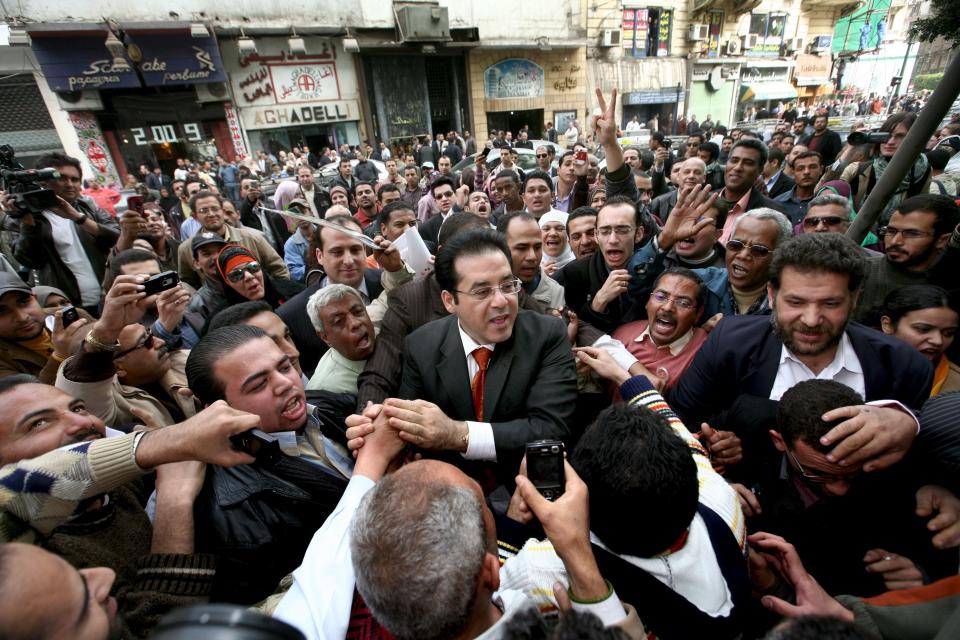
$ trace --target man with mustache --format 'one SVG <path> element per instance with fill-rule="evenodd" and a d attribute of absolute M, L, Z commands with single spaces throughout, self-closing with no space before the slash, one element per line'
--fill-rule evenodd
<path fill-rule="evenodd" d="M 679 267 L 673 267 L 663 272 L 654 283 L 653 290 L 646 304 L 647 319 L 629 323 L 622 326 L 613 333 L 613 337 L 623 343 L 645 368 L 663 380 L 665 389 L 671 389 L 687 368 L 708 336 L 707 332 L 695 325 L 702 319 L 707 290 L 703 281 L 695 272 Z"/>
<path fill-rule="evenodd" d="M 960 222 L 960 208 L 950 197 L 937 194 L 922 194 L 903 200 L 892 215 L 888 225 L 882 229 L 886 255 L 867 258 L 867 271 L 859 309 L 855 317 L 860 318 L 881 303 L 888 293 L 900 287 L 913 284 L 940 284 L 949 290 L 953 290 L 956 270 L 947 267 L 954 260 L 947 261 L 946 257 L 957 252 L 952 249 L 951 234 Z M 948 249 L 940 258 L 944 248 Z"/>
<path fill-rule="evenodd" d="M 306 310 L 319 338 L 330 347 L 320 360 L 307 386 L 311 390 L 322 390 L 331 392 L 356 394 L 358 390 L 357 380 L 375 346 L 376 338 L 372 321 L 357 290 L 344 284 L 334 284 L 317 291 L 309 299 Z"/>

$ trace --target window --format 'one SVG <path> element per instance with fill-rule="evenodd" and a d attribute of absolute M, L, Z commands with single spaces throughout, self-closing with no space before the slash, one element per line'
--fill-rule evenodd
<path fill-rule="evenodd" d="M 721 36 L 724 14 L 723 10 L 709 10 L 705 16 L 705 23 L 707 24 L 709 33 L 708 40 L 703 44 L 704 48 L 702 52 L 708 57 L 719 57 L 721 44 L 720 40 Z"/>
<path fill-rule="evenodd" d="M 787 15 L 782 13 L 761 14 L 751 13 L 749 34 L 758 36 L 757 46 L 753 48 L 752 53 L 756 55 L 778 56 L 784 39 Z"/>
<path fill-rule="evenodd" d="M 627 9 L 623 10 L 622 35 L 622 42 L 625 53 L 635 57 L 649 57 L 668 56 L 670 52 L 670 38 L 672 31 L 673 10 L 659 8 L 645 8 L 641 9 Z"/>

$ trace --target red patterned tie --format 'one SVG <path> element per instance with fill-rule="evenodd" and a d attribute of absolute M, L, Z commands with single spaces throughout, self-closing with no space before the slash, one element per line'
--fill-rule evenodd
<path fill-rule="evenodd" d="M 479 347 L 471 353 L 480 368 L 473 378 L 471 385 L 472 397 L 477 421 L 484 421 L 483 410 L 483 397 L 486 372 L 492 352 L 488 349 L 484 347 Z"/>

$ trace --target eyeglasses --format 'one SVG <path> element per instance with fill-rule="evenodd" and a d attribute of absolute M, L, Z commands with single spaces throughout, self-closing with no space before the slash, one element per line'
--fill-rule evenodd
<path fill-rule="evenodd" d="M 246 273 L 253 275 L 261 271 L 261 265 L 257 262 L 250 262 L 234 269 L 229 272 L 227 277 L 230 282 L 237 283 L 244 279 Z"/>
<path fill-rule="evenodd" d="M 453 198 L 454 196 L 454 191 L 450 191 L 448 192 L 436 193 L 435 195 L 435 199 L 444 199 Z"/>
<path fill-rule="evenodd" d="M 729 250 L 735 253 L 740 253 L 744 248 L 748 248 L 750 255 L 759 258 L 763 258 L 770 254 L 771 249 L 761 244 L 752 244 L 748 245 L 739 240 L 732 239 L 727 242 L 725 246 Z"/>
<path fill-rule="evenodd" d="M 879 229 L 881 235 L 889 238 L 893 238 L 899 234 L 905 239 L 917 239 L 934 235 L 934 233 L 922 231 L 914 229 L 899 229 L 891 226 L 887 226 Z"/>
<path fill-rule="evenodd" d="M 536 158 L 545 158 L 550 157 L 546 154 L 536 154 Z"/>
<path fill-rule="evenodd" d="M 501 294 L 505 297 L 516 294 L 520 291 L 522 284 L 519 279 L 514 279 L 504 282 L 497 286 L 480 287 L 471 291 L 465 291 L 453 290 L 458 293 L 462 293 L 470 296 L 477 300 L 485 300 L 491 297 L 495 290 L 499 290 Z"/>
<path fill-rule="evenodd" d="M 609 237 L 612 233 L 622 237 L 631 235 L 635 230 L 635 226 L 625 225 L 612 227 L 601 227 L 597 229 L 597 234 L 602 237 Z"/>
<path fill-rule="evenodd" d="M 822 223 L 826 227 L 836 226 L 842 224 L 847 221 L 843 217 L 835 216 L 823 216 L 821 217 L 809 217 L 804 219 L 803 222 L 804 227 L 808 229 L 813 229 L 817 227 Z"/>
<path fill-rule="evenodd" d="M 220 207 L 216 206 L 212 207 L 201 208 L 197 209 L 197 213 L 201 214 L 216 213 L 222 212 L 224 210 Z"/>
<path fill-rule="evenodd" d="M 129 354 L 142 348 L 152 348 L 154 336 L 149 332 L 145 332 L 135 345 L 128 349 L 114 353 L 114 360 L 124 357 Z"/>
<path fill-rule="evenodd" d="M 678 307 L 687 310 L 693 309 L 696 305 L 695 301 L 689 299 L 680 297 L 674 298 L 670 297 L 666 292 L 660 290 L 653 292 L 652 297 L 659 303 L 664 305 L 671 301 Z"/>
<path fill-rule="evenodd" d="M 848 481 L 856 477 L 860 472 L 855 472 L 848 475 L 842 476 L 826 474 L 812 474 L 807 472 L 799 462 L 795 455 L 788 450 L 787 453 L 794 463 L 804 479 L 813 484 L 826 484 L 843 481 Z"/>

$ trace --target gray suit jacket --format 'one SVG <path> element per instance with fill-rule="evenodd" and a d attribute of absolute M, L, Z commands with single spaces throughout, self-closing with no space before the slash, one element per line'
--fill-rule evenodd
<path fill-rule="evenodd" d="M 570 434 L 570 425 L 577 399 L 577 387 L 574 361 L 563 321 L 553 316 L 520 309 L 511 339 L 497 345 L 487 371 L 484 392 L 484 420 L 492 424 L 498 460 L 498 477 L 511 480 L 516 473 L 527 442 L 548 438 L 566 440 Z M 446 415 L 456 420 L 476 420 L 471 393 L 471 386 L 456 315 L 428 323 L 413 332 L 405 339 L 403 368 L 399 398 L 423 399 L 437 404 Z"/>

